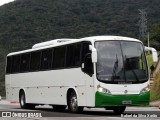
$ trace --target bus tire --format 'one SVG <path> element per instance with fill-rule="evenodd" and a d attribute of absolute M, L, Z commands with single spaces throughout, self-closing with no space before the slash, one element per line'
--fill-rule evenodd
<path fill-rule="evenodd" d="M 61 111 L 66 109 L 66 106 L 64 105 L 52 105 L 54 111 Z"/>
<path fill-rule="evenodd" d="M 78 106 L 78 101 L 77 96 L 75 92 L 76 91 L 72 91 L 70 95 L 69 100 L 68 108 L 70 111 L 74 113 L 78 113 L 83 111 L 83 107 Z"/>
<path fill-rule="evenodd" d="M 20 94 L 19 99 L 20 107 L 23 109 L 34 109 L 35 107 L 35 105 L 33 104 L 27 104 L 26 101 L 26 97 L 24 91 L 21 91 Z"/>
<path fill-rule="evenodd" d="M 114 113 L 119 115 L 120 114 L 121 114 L 125 111 L 126 107 L 127 106 L 118 106 L 113 108 Z"/>

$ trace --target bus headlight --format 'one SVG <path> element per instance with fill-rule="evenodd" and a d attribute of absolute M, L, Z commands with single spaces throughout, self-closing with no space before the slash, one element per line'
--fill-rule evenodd
<path fill-rule="evenodd" d="M 97 91 L 99 92 L 108 93 L 106 94 L 111 94 L 110 90 L 107 89 L 102 87 L 99 85 L 97 87 Z"/>
<path fill-rule="evenodd" d="M 140 91 L 140 94 L 147 92 L 151 91 L 150 90 L 149 84 L 148 86 L 147 86 Z"/>

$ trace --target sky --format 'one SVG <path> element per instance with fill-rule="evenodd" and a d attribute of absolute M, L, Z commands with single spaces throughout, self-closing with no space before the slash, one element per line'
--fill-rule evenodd
<path fill-rule="evenodd" d="M 0 0 L 0 6 L 6 3 L 8 3 L 13 1 L 15 0 Z"/>

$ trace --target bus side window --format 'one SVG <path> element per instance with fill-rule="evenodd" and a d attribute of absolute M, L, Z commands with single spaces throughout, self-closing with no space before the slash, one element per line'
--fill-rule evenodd
<path fill-rule="evenodd" d="M 80 55 L 81 49 L 81 45 L 82 44 L 78 43 L 74 45 L 74 66 L 80 66 Z"/>
<path fill-rule="evenodd" d="M 68 45 L 67 47 L 66 60 L 66 67 L 73 67 L 74 65 L 74 45 Z"/>
<path fill-rule="evenodd" d="M 84 41 L 83 45 L 82 49 L 83 47 L 82 52 L 82 56 L 81 63 L 84 63 L 86 55 L 92 52 L 89 50 L 89 45 L 91 45 L 91 43 L 89 42 L 85 42 Z"/>
<path fill-rule="evenodd" d="M 28 53 L 26 54 L 22 54 L 21 57 L 20 70 L 22 72 L 29 71 L 29 67 L 30 59 L 30 54 Z"/>
<path fill-rule="evenodd" d="M 40 51 L 36 51 L 31 53 L 31 58 L 30 69 L 31 71 L 35 71 L 39 70 L 40 66 L 40 60 L 41 52 Z"/>
<path fill-rule="evenodd" d="M 10 56 L 8 57 L 7 58 L 7 63 L 6 72 L 7 74 L 11 73 L 11 67 L 12 57 Z"/>
<path fill-rule="evenodd" d="M 15 55 L 17 56 L 13 56 L 12 59 L 12 64 L 11 71 L 12 73 L 16 73 L 19 72 L 20 68 L 20 55 Z"/>
<path fill-rule="evenodd" d="M 65 48 L 67 47 L 61 46 L 63 47 L 58 47 L 54 48 L 54 52 L 53 61 L 52 67 L 55 68 L 60 68 L 64 67 L 65 61 L 65 53 L 66 49 Z"/>
<path fill-rule="evenodd" d="M 84 63 L 84 68 L 82 68 L 82 71 L 86 73 L 91 77 L 94 72 L 93 69 L 93 64 L 91 58 L 91 51 L 89 49 L 89 45 L 91 45 L 91 43 L 89 42 L 85 42 L 83 43 L 82 56 L 82 61 L 80 62 Z"/>
<path fill-rule="evenodd" d="M 47 49 L 42 51 L 41 63 L 41 67 L 42 71 L 44 69 L 50 69 L 51 68 L 52 60 L 52 49 Z"/>

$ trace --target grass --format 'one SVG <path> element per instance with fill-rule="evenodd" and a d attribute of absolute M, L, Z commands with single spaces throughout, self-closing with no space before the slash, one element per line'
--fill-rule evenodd
<path fill-rule="evenodd" d="M 153 64 L 155 67 L 156 63 L 157 62 L 153 62 L 152 55 L 153 54 L 147 54 L 147 60 L 149 69 Z"/>

